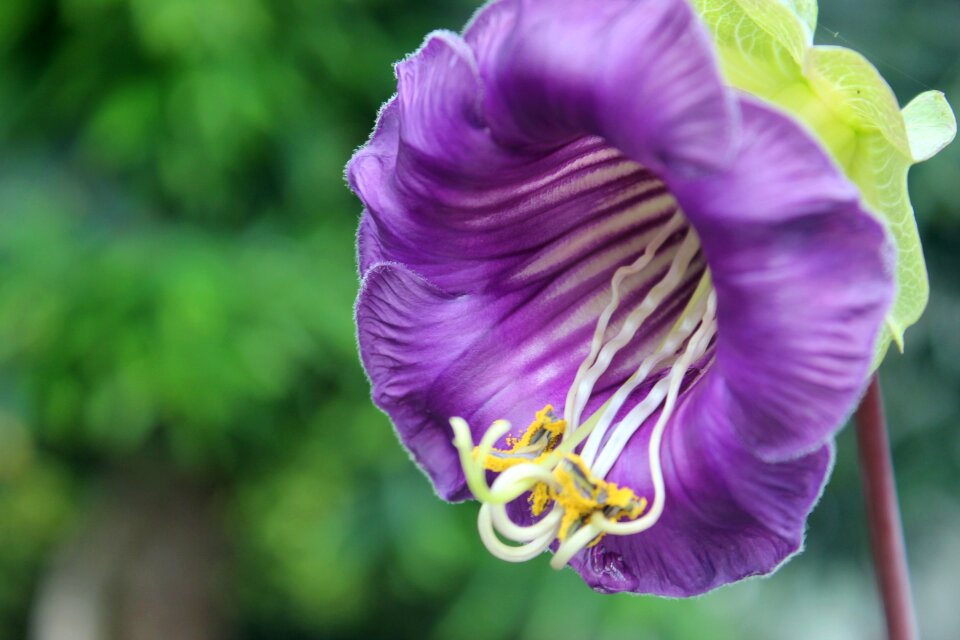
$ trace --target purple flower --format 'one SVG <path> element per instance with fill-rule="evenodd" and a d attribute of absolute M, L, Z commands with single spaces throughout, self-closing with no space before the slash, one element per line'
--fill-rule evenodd
<path fill-rule="evenodd" d="M 484 6 L 463 34 L 433 32 L 419 51 L 397 65 L 398 93 L 382 110 L 374 135 L 348 165 L 348 181 L 365 205 L 358 240 L 362 288 L 356 309 L 360 349 L 377 404 L 390 416 L 403 443 L 445 500 L 481 499 L 480 536 L 495 555 L 521 561 L 552 548 L 554 567 L 570 563 L 595 590 L 690 596 L 745 577 L 770 572 L 801 547 L 805 521 L 830 473 L 833 438 L 866 385 L 876 340 L 892 296 L 891 253 L 883 228 L 861 205 L 857 190 L 802 127 L 778 111 L 724 88 L 705 29 L 684 0 L 502 0 Z"/>

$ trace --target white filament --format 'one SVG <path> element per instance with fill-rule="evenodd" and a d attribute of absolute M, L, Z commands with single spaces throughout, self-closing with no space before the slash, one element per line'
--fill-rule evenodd
<path fill-rule="evenodd" d="M 554 538 L 554 534 L 548 534 L 535 539 L 525 544 L 517 546 L 508 545 L 499 539 L 494 529 L 491 513 L 491 506 L 485 502 L 481 507 L 478 517 L 478 530 L 482 541 L 492 555 L 506 561 L 515 562 L 522 562 L 532 559 L 547 549 Z"/>
<path fill-rule="evenodd" d="M 604 478 L 618 458 L 634 433 L 652 414 L 668 394 L 668 389 L 672 387 L 676 378 L 682 380 L 690 363 L 701 357 L 705 352 L 713 333 L 711 302 L 713 293 L 707 302 L 707 312 L 700 323 L 701 328 L 689 341 L 686 352 L 671 368 L 668 376 L 658 382 L 644 400 L 631 410 L 617 426 L 593 466 L 593 472 L 600 478 Z M 690 333 L 698 322 L 695 315 L 681 323 L 690 326 Z M 675 350 L 682 342 L 678 336 L 683 331 L 677 331 L 675 344 L 671 345 Z"/>
<path fill-rule="evenodd" d="M 591 521 L 602 531 L 618 535 L 630 535 L 642 532 L 655 524 L 663 511 L 665 499 L 664 484 L 660 451 L 664 429 L 672 414 L 683 378 L 695 358 L 701 357 L 715 332 L 716 326 L 715 320 L 716 300 L 715 294 L 711 293 L 708 299 L 707 312 L 700 327 L 691 339 L 684 353 L 672 369 L 668 377 L 670 382 L 665 402 L 661 414 L 652 430 L 649 446 L 649 463 L 654 496 L 650 510 L 638 519 L 627 522 L 612 522 L 598 513 L 591 516 Z"/>
<path fill-rule="evenodd" d="M 575 393 L 582 378 L 593 364 L 601 348 L 608 324 L 620 302 L 622 283 L 626 278 L 639 272 L 648 266 L 665 241 L 678 230 L 684 220 L 683 213 L 677 212 L 654 237 L 645 249 L 643 254 L 635 260 L 632 264 L 618 268 L 611 281 L 611 299 L 599 317 L 591 343 L 590 352 L 579 367 L 568 393 L 565 404 L 564 416 L 572 416 L 574 409 Z M 568 420 L 567 429 L 574 429 L 577 425 Z"/>
<path fill-rule="evenodd" d="M 666 275 L 648 293 L 641 304 L 629 314 L 618 334 L 600 350 L 595 363 L 580 381 L 575 380 L 570 392 L 575 394 L 571 413 L 565 415 L 568 421 L 568 427 L 578 425 L 583 410 L 598 379 L 607 369 L 615 356 L 635 335 L 645 320 L 657 309 L 664 299 L 668 295 L 680 284 L 699 247 L 699 242 L 694 232 L 690 230 L 685 237 L 676 254 Z"/>
<path fill-rule="evenodd" d="M 582 549 L 595 539 L 602 532 L 591 520 L 573 534 L 559 545 L 550 562 L 551 567 L 557 570 L 561 569 Z"/>
<path fill-rule="evenodd" d="M 649 464 L 654 493 L 654 498 L 650 509 L 639 518 L 628 522 L 615 522 L 607 518 L 600 512 L 595 512 L 584 526 L 559 546 L 551 561 L 551 566 L 556 569 L 562 568 L 577 553 L 603 532 L 619 535 L 631 535 L 647 530 L 655 524 L 663 513 L 665 496 L 660 449 L 664 429 L 673 413 L 680 386 L 691 364 L 704 354 L 715 333 L 715 319 L 716 297 L 712 291 L 707 300 L 706 309 L 699 327 L 690 339 L 684 352 L 670 370 L 667 376 L 656 384 L 647 397 L 623 419 L 591 469 L 598 477 L 603 478 L 618 458 L 623 448 L 639 427 L 665 398 L 662 411 L 652 431 L 649 447 Z"/>
<path fill-rule="evenodd" d="M 492 521 L 499 534 L 506 538 L 519 542 L 529 542 L 548 534 L 551 540 L 555 537 L 562 518 L 562 511 L 555 506 L 539 521 L 530 525 L 518 525 L 509 517 L 504 504 L 493 504 L 491 508 Z"/>
<path fill-rule="evenodd" d="M 587 465 L 592 467 L 607 430 L 623 405 L 635 389 L 646 381 L 653 370 L 665 360 L 669 359 L 679 347 L 692 333 L 700 321 L 700 317 L 703 312 L 703 307 L 700 303 L 693 312 L 683 319 L 678 327 L 668 335 L 660 349 L 643 360 L 633 376 L 620 388 L 603 408 L 601 418 L 591 433 L 580 455 Z M 659 404 L 659 400 L 651 411 Z M 651 395 L 656 393 L 651 389 Z"/>

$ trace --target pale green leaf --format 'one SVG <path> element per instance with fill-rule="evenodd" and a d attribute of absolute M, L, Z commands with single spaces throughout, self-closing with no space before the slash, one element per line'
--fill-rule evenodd
<path fill-rule="evenodd" d="M 921 162 L 931 158 L 954 139 L 957 129 L 955 116 L 943 93 L 938 91 L 927 91 L 914 98 L 902 111 L 912 157 L 914 162 Z"/>
<path fill-rule="evenodd" d="M 768 0 L 736 0 L 740 7 L 749 19 L 778 43 L 798 62 L 802 61 L 805 50 L 812 44 L 812 33 L 796 11 L 791 7 L 781 3 Z"/>
<path fill-rule="evenodd" d="M 902 350 L 904 330 L 917 321 L 926 306 L 929 290 L 922 249 L 907 189 L 907 171 L 912 163 L 935 153 L 953 137 L 956 123 L 941 93 L 924 94 L 902 112 L 892 91 L 877 70 L 861 55 L 849 49 L 811 45 L 817 12 L 816 0 L 695 0 L 695 5 L 715 38 L 725 78 L 733 86 L 775 104 L 808 126 L 860 190 L 866 206 L 884 222 L 896 245 L 896 297 L 879 341 L 877 364 L 893 340 Z"/>
<path fill-rule="evenodd" d="M 773 0 L 695 0 L 695 6 L 714 37 L 724 74 L 732 85 L 759 96 L 768 96 L 782 91 L 801 79 L 801 62 L 810 38 L 806 27 L 791 9 Z"/>
<path fill-rule="evenodd" d="M 886 338 L 879 345 L 880 355 L 884 354 L 891 338 L 903 351 L 903 335 L 905 330 L 919 319 L 925 309 L 929 295 L 929 284 L 919 235 L 907 188 L 907 173 L 912 161 L 893 150 L 888 140 L 878 131 L 859 134 L 857 155 L 846 169 L 860 188 L 867 205 L 881 216 L 894 239 L 897 253 L 896 274 L 897 293 L 888 317 L 885 330 Z"/>
<path fill-rule="evenodd" d="M 809 30 L 812 42 L 812 36 L 816 29 L 818 13 L 818 5 L 817 0 L 780 0 L 780 2 L 794 11 L 800 18 L 803 23 Z"/>
<path fill-rule="evenodd" d="M 804 74 L 824 101 L 852 128 L 859 131 L 880 131 L 887 140 L 907 158 L 912 158 L 910 151 L 902 115 L 896 98 L 892 90 L 873 65 L 857 52 L 846 48 L 830 46 L 817 46 L 808 50 L 804 63 Z"/>

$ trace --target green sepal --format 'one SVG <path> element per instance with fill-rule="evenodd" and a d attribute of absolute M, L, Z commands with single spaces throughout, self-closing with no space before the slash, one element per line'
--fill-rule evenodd
<path fill-rule="evenodd" d="M 914 162 L 921 162 L 930 158 L 940 151 L 954 139 L 957 131 L 957 125 L 955 116 L 943 93 L 939 91 L 927 91 L 915 97 L 902 111 L 910 149 Z"/>
<path fill-rule="evenodd" d="M 809 30 L 812 39 L 812 35 L 816 30 L 818 14 L 818 5 L 817 0 L 779 0 L 784 4 L 793 10 Z"/>
<path fill-rule="evenodd" d="M 860 190 L 865 204 L 886 225 L 896 246 L 896 296 L 877 345 L 877 365 L 893 340 L 902 351 L 904 331 L 921 317 L 929 296 L 929 285 L 918 231 L 907 189 L 907 172 L 912 164 L 929 158 L 951 141 L 956 133 L 956 123 L 952 112 L 941 92 L 926 92 L 901 111 L 893 92 L 876 69 L 860 54 L 847 48 L 812 45 L 812 34 L 816 27 L 817 3 L 811 0 L 695 0 L 695 6 L 713 35 L 723 72 L 729 84 L 776 105 L 804 123 L 814 133 Z"/>

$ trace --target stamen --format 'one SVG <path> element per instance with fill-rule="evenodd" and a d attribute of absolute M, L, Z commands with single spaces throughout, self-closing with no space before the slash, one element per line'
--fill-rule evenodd
<path fill-rule="evenodd" d="M 572 412 L 566 415 L 570 425 L 573 429 L 578 425 L 582 412 L 597 381 L 610 365 L 615 355 L 633 338 L 644 322 L 662 303 L 663 299 L 679 285 L 699 247 L 699 242 L 692 228 L 685 237 L 666 275 L 652 288 L 639 306 L 629 314 L 619 333 L 602 348 L 595 363 L 580 382 L 570 390 L 576 394 L 572 403 Z"/>
<path fill-rule="evenodd" d="M 518 525 L 509 518 L 505 504 L 494 504 L 493 509 L 493 522 L 504 536 L 511 539 L 524 542 L 549 532 L 555 533 L 556 528 L 560 523 L 560 514 L 553 511 L 541 520 L 530 525 Z M 504 487 L 521 486 L 529 487 L 533 481 L 534 494 L 542 487 L 550 496 L 550 488 L 555 482 L 555 478 L 551 472 L 539 465 L 524 463 L 509 468 L 493 482 L 494 491 L 502 490 Z M 534 510 L 533 515 L 537 516 L 544 512 Z"/>
<path fill-rule="evenodd" d="M 599 479 L 592 474 L 580 456 L 570 453 L 554 471 L 554 475 L 559 488 L 554 491 L 553 499 L 563 511 L 563 516 L 557 536 L 561 542 L 581 528 L 592 515 L 599 513 L 614 520 L 639 517 L 647 505 L 647 501 L 636 496 L 633 491 Z"/>
<path fill-rule="evenodd" d="M 636 496 L 633 491 L 596 478 L 577 455 L 571 454 L 550 474 L 542 466 L 525 463 L 511 467 L 494 482 L 494 491 L 500 490 L 498 483 L 516 487 L 521 476 L 526 480 L 535 479 L 540 481 L 537 487 L 544 487 L 554 505 L 553 509 L 537 523 L 525 526 L 518 525 L 509 518 L 504 504 L 482 504 L 478 526 L 482 541 L 495 556 L 513 562 L 523 561 L 540 554 L 555 538 L 563 544 L 569 536 L 581 541 L 584 537 L 576 535 L 583 527 L 595 529 L 590 519 L 594 514 L 602 514 L 605 518 L 615 521 L 624 518 L 636 518 L 647 508 L 647 501 Z M 598 531 L 583 543 L 596 544 L 605 533 Z M 502 542 L 501 536 L 524 544 L 512 546 Z"/>
<path fill-rule="evenodd" d="M 541 520 L 528 526 L 517 525 L 509 517 L 504 504 L 483 503 L 478 519 L 478 527 L 482 541 L 491 553 L 497 557 L 512 562 L 522 562 L 542 553 L 556 537 L 562 516 L 561 512 L 555 508 Z M 541 466 L 528 463 L 522 463 L 508 469 L 495 480 L 493 487 L 494 492 L 504 491 L 506 487 L 529 486 L 530 481 L 538 482 L 537 487 L 555 483 L 552 474 Z M 519 546 L 508 545 L 501 541 L 499 536 L 523 543 Z"/>
<path fill-rule="evenodd" d="M 476 499 L 484 503 L 499 504 L 508 503 L 532 487 L 536 482 L 531 480 L 530 470 L 534 468 L 550 475 L 544 466 L 531 463 L 549 456 L 552 449 L 560 439 L 556 436 L 563 430 L 563 421 L 556 418 L 550 405 L 540 411 L 523 436 L 514 442 L 514 447 L 522 456 L 508 462 L 503 456 L 506 452 L 497 449 L 499 455 L 493 455 L 493 444 L 510 431 L 510 423 L 503 420 L 495 421 L 484 434 L 479 445 L 474 447 L 470 429 L 466 421 L 459 417 L 450 418 L 450 423 L 455 435 L 454 444 L 458 451 L 467 484 Z M 496 466 L 501 466 L 506 470 L 495 480 L 493 488 L 487 485 L 486 478 L 487 467 L 487 463 Z M 532 461 L 527 450 L 534 440 L 544 448 Z M 519 474 L 510 472 L 522 463 L 523 468 Z M 537 436 L 541 430 L 551 434 L 549 438 Z M 504 483 L 504 478 L 516 479 L 513 483 Z"/>
<path fill-rule="evenodd" d="M 602 534 L 601 530 L 596 526 L 592 517 L 590 522 L 558 546 L 558 547 L 550 561 L 551 567 L 556 570 L 562 569 L 579 551 L 588 546 L 597 536 Z M 596 514 L 595 518 L 604 519 Z"/>
<path fill-rule="evenodd" d="M 554 449 L 559 443 L 566 426 L 566 421 L 557 418 L 552 406 L 548 405 L 536 414 L 535 419 L 520 438 L 507 437 L 507 442 L 512 448 L 503 450 L 493 448 L 481 458 L 479 454 L 479 447 L 474 450 L 474 457 L 482 461 L 482 465 L 485 469 L 496 472 L 501 472 L 517 464 L 527 461 L 537 462 Z"/>
<path fill-rule="evenodd" d="M 539 412 L 520 437 L 506 436 L 507 449 L 494 447 L 512 428 L 505 420 L 494 421 L 475 447 L 469 426 L 462 418 L 450 418 L 467 485 L 482 504 L 477 522 L 481 539 L 493 555 L 512 562 L 526 561 L 545 551 L 555 539 L 559 544 L 550 565 L 561 569 L 577 552 L 598 542 L 605 534 L 632 535 L 655 525 L 663 511 L 665 498 L 660 451 L 664 428 L 674 411 L 680 388 L 693 363 L 705 355 L 716 331 L 716 299 L 706 273 L 682 313 L 654 352 L 644 358 L 633 375 L 582 425 L 579 420 L 600 377 L 606 372 L 618 352 L 633 339 L 642 326 L 682 282 L 700 246 L 692 229 L 685 234 L 664 277 L 652 286 L 642 301 L 628 314 L 616 335 L 604 344 L 608 326 L 621 301 L 621 288 L 626 278 L 647 268 L 661 247 L 685 220 L 680 212 L 668 221 L 635 262 L 616 271 L 611 282 L 611 300 L 599 317 L 587 358 L 583 361 L 568 392 L 563 420 L 548 406 Z M 660 408 L 660 414 L 651 432 L 649 459 L 653 493 L 652 505 L 626 487 L 604 480 L 635 432 Z M 624 403 L 653 376 L 661 376 L 642 399 L 607 435 Z M 512 521 L 506 506 L 526 493 L 533 524 L 522 525 Z M 486 478 L 489 471 L 499 473 L 490 486 Z M 583 443 L 581 456 L 574 452 Z"/>
<path fill-rule="evenodd" d="M 711 293 L 708 299 L 707 312 L 700 328 L 690 341 L 686 350 L 669 375 L 670 384 L 661 414 L 652 430 L 649 448 L 649 462 L 654 494 L 654 499 L 650 510 L 638 519 L 630 522 L 612 522 L 602 518 L 592 517 L 590 521 L 603 531 L 619 535 L 631 535 L 642 532 L 655 524 L 663 512 L 665 495 L 660 450 L 664 429 L 672 414 L 683 378 L 695 357 L 700 357 L 716 331 L 715 319 L 716 301 L 715 293 Z"/>
<path fill-rule="evenodd" d="M 492 521 L 497 530 L 503 537 L 520 542 L 528 542 L 547 534 L 551 540 L 555 538 L 563 516 L 562 511 L 554 507 L 548 514 L 538 521 L 530 525 L 518 525 L 510 518 L 505 505 L 490 505 Z M 548 487 L 543 483 L 539 483 L 537 487 Z"/>
<path fill-rule="evenodd" d="M 590 351 L 579 367 L 566 399 L 564 415 L 571 416 L 574 412 L 573 404 L 576 392 L 582 379 L 594 363 L 602 345 L 609 322 L 620 303 L 622 283 L 627 277 L 638 273 L 648 266 L 665 241 L 680 227 L 684 220 L 683 214 L 678 211 L 664 226 L 651 241 L 645 249 L 643 254 L 630 265 L 618 268 L 611 281 L 611 299 L 599 317 L 590 346 Z M 577 424 L 572 424 L 570 428 L 575 428 Z"/>
<path fill-rule="evenodd" d="M 689 336 L 699 322 L 702 330 L 691 337 L 685 355 L 672 366 L 668 375 L 656 384 L 645 399 L 631 410 L 617 426 L 593 465 L 594 471 L 601 477 L 605 477 L 637 429 L 649 418 L 666 396 L 675 376 L 684 376 L 689 366 L 682 364 L 686 361 L 691 363 L 704 354 L 714 331 L 708 326 L 712 319 L 713 313 L 707 301 L 707 312 L 700 321 L 693 316 L 684 320 L 679 331 L 669 339 L 671 352 L 682 343 L 681 334 Z"/>
<path fill-rule="evenodd" d="M 551 566 L 560 569 L 583 548 L 591 545 L 597 537 L 605 533 L 620 535 L 630 535 L 642 532 L 654 525 L 662 514 L 665 498 L 660 449 L 664 428 L 672 415 L 681 384 L 694 360 L 702 356 L 715 333 L 715 321 L 716 297 L 712 291 L 707 300 L 705 313 L 698 329 L 690 339 L 683 354 L 671 368 L 667 376 L 655 385 L 648 396 L 621 422 L 594 466 L 595 473 L 603 478 L 618 458 L 623 448 L 636 431 L 663 399 L 663 389 L 666 398 L 660 415 L 652 431 L 649 449 L 649 461 L 654 497 L 651 509 L 639 517 L 626 522 L 620 522 L 601 512 L 592 512 L 588 523 L 567 540 L 562 541 L 551 561 Z"/>
<path fill-rule="evenodd" d="M 449 422 L 454 432 L 454 444 L 458 451 L 461 464 L 467 484 L 476 499 L 482 502 L 492 502 L 494 497 L 486 481 L 486 472 L 482 465 L 478 464 L 477 459 L 485 460 L 494 443 L 510 430 L 510 423 L 502 420 L 494 422 L 481 439 L 481 442 L 475 449 L 470 429 L 466 421 L 459 417 L 452 417 Z"/>
<path fill-rule="evenodd" d="M 670 332 L 658 350 L 649 356 L 641 363 L 636 372 L 614 395 L 601 410 L 602 414 L 600 419 L 583 448 L 581 454 L 585 461 L 592 467 L 607 430 L 625 402 L 637 387 L 646 382 L 650 374 L 659 364 L 673 356 L 682 343 L 690 337 L 700 320 L 703 310 L 702 305 L 697 305 L 693 312 L 685 315 L 675 330 Z M 651 410 L 660 404 L 658 400 Z"/>
<path fill-rule="evenodd" d="M 513 546 L 505 544 L 498 538 L 494 528 L 489 504 L 482 504 L 478 518 L 478 529 L 481 539 L 491 554 L 503 560 L 514 562 L 523 562 L 537 556 L 548 548 L 553 539 L 552 535 L 545 535 L 520 546 Z"/>

